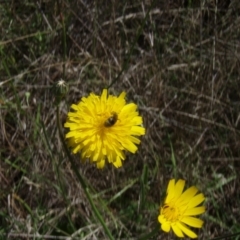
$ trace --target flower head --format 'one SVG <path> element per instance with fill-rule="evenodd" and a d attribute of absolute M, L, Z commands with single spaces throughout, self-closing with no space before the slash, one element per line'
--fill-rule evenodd
<path fill-rule="evenodd" d="M 133 153 L 137 152 L 137 148 L 136 144 L 140 143 L 138 136 L 145 134 L 145 129 L 142 125 L 142 117 L 139 116 L 137 110 L 137 105 L 133 103 L 126 104 L 125 97 L 126 93 L 122 92 L 119 96 L 108 95 L 107 90 L 104 89 L 101 96 L 96 95 L 92 93 L 87 97 L 83 97 L 78 104 L 72 104 L 71 107 L 74 111 L 68 113 L 68 117 L 64 127 L 69 128 L 69 132 L 66 135 L 69 145 L 72 149 L 73 153 L 81 152 L 81 157 L 84 162 L 87 158 L 92 163 L 96 164 L 98 168 L 103 168 L 107 159 L 109 163 L 111 163 L 117 168 L 122 166 L 122 162 L 125 158 L 124 150 Z"/>
<path fill-rule="evenodd" d="M 160 210 L 160 215 L 158 216 L 158 220 L 161 225 L 161 229 L 166 232 L 169 232 L 172 227 L 174 233 L 179 237 L 184 237 L 184 234 L 191 238 L 197 238 L 197 236 L 187 225 L 197 228 L 201 228 L 203 224 L 203 221 L 193 216 L 199 215 L 205 212 L 205 206 L 197 206 L 205 200 L 205 196 L 201 193 L 197 194 L 198 190 L 194 185 L 183 192 L 184 187 L 185 185 L 185 181 L 180 179 L 175 184 L 175 179 L 170 179 L 167 190 L 167 195 L 163 205 Z"/>
<path fill-rule="evenodd" d="M 54 93 L 57 101 L 56 102 L 58 103 L 65 97 L 67 93 L 69 88 L 68 87 L 67 83 L 62 79 L 60 79 L 60 80 L 56 82 L 53 86 Z"/>

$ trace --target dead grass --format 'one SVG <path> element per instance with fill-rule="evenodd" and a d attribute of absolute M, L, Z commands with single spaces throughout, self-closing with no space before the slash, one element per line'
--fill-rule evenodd
<path fill-rule="evenodd" d="M 58 239 L 69 239 L 71 235 L 79 239 L 105 239 L 104 231 L 95 217 L 80 185 L 71 169 L 70 164 L 65 154 L 57 131 L 54 100 L 51 86 L 63 76 L 65 63 L 65 80 L 71 85 L 66 101 L 61 104 L 61 120 L 64 124 L 69 106 L 90 92 L 100 93 L 102 89 L 113 83 L 110 91 L 117 94 L 125 89 L 129 101 L 137 102 L 147 130 L 137 154 L 128 156 L 122 169 L 114 169 L 109 166 L 100 171 L 91 166 L 80 164 L 78 155 L 75 157 L 79 170 L 93 189 L 93 197 L 95 202 L 116 239 L 137 239 L 142 235 L 153 230 L 156 225 L 159 206 L 163 199 L 167 182 L 173 177 L 186 179 L 189 186 L 195 184 L 207 197 L 207 212 L 203 217 L 205 221 L 203 230 L 199 231 L 199 239 L 208 239 L 240 231 L 240 195 L 238 190 L 240 186 L 239 176 L 240 164 L 239 140 L 240 80 L 239 42 L 240 32 L 240 6 L 237 0 L 225 1 L 198 1 L 155 1 L 147 16 L 152 1 L 100 1 L 29 1 L 0 1 L 0 27 L 1 31 L 0 52 L 0 162 L 0 237 L 11 239 L 30 239 L 37 234 L 42 235 L 37 239 L 49 239 L 54 236 Z M 66 27 L 66 61 L 64 61 L 62 18 Z M 160 231 L 156 234 L 158 239 L 171 239 L 172 237 Z M 148 175 L 144 177 L 143 168 L 148 169 Z"/>

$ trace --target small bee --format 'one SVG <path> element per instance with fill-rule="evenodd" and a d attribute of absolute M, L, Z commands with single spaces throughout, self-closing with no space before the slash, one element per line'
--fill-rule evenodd
<path fill-rule="evenodd" d="M 112 115 L 104 122 L 104 126 L 106 127 L 110 127 L 114 125 L 117 121 L 118 120 L 118 116 L 116 112 L 112 112 Z"/>

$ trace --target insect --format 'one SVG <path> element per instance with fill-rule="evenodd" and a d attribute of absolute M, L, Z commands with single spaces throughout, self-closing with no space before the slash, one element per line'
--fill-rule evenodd
<path fill-rule="evenodd" d="M 114 125 L 117 121 L 118 120 L 118 116 L 116 112 L 112 112 L 112 115 L 104 122 L 104 126 L 106 127 L 110 127 Z"/>

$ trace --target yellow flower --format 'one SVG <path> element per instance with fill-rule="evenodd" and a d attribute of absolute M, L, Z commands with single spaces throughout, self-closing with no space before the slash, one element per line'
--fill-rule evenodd
<path fill-rule="evenodd" d="M 197 236 L 187 225 L 197 228 L 201 228 L 203 224 L 203 221 L 193 216 L 199 215 L 205 212 L 205 206 L 197 206 L 205 200 L 205 196 L 201 193 L 197 194 L 198 190 L 194 185 L 183 192 L 184 187 L 185 185 L 185 181 L 180 179 L 175 184 L 175 179 L 170 179 L 167 190 L 167 195 L 163 205 L 160 210 L 160 215 L 158 216 L 158 220 L 161 225 L 161 229 L 166 232 L 169 232 L 172 227 L 175 234 L 180 238 L 184 237 L 184 234 L 191 238 L 197 238 Z"/>
<path fill-rule="evenodd" d="M 125 160 L 124 150 L 133 153 L 137 152 L 137 146 L 135 145 L 140 143 L 138 136 L 145 134 L 145 129 L 142 125 L 142 117 L 139 116 L 137 110 L 137 105 L 133 103 L 126 104 L 125 97 L 126 93 L 122 92 L 119 96 L 108 95 L 107 90 L 104 89 L 101 96 L 96 95 L 92 93 L 87 97 L 83 97 L 78 104 L 72 104 L 71 107 L 74 111 L 68 113 L 68 117 L 64 127 L 69 128 L 69 132 L 65 135 L 74 154 L 80 151 L 82 160 L 84 161 L 88 158 L 91 163 L 96 163 L 97 168 L 103 168 L 105 164 L 106 159 L 117 168 L 122 166 L 122 160 Z"/>

